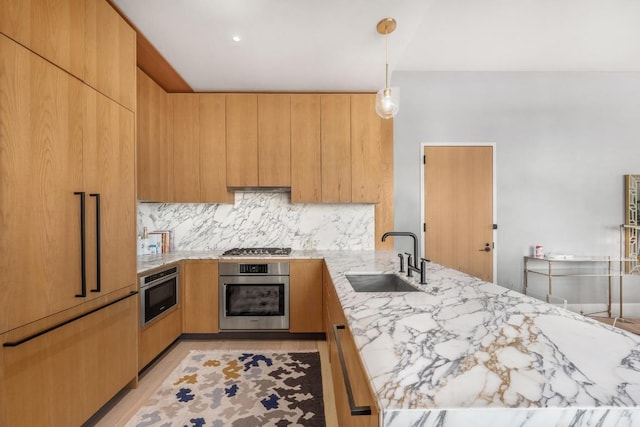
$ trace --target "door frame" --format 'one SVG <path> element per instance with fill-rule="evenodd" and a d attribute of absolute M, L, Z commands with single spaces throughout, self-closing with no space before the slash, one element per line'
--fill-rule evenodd
<path fill-rule="evenodd" d="M 492 173 L 493 191 L 493 206 L 492 210 L 493 224 L 498 224 L 497 217 L 497 190 L 496 167 L 496 143 L 468 142 L 422 142 L 420 145 L 420 157 L 421 161 L 426 147 L 492 147 L 492 164 L 493 168 Z M 425 188 L 424 184 L 425 176 L 425 164 L 423 160 L 420 164 L 420 224 L 425 224 Z M 493 283 L 497 283 L 497 251 L 494 249 L 499 247 L 497 240 L 497 229 L 492 230 L 492 237 L 494 245 L 493 256 Z M 426 239 L 426 232 L 423 225 L 420 229 L 420 252 L 424 252 Z"/>

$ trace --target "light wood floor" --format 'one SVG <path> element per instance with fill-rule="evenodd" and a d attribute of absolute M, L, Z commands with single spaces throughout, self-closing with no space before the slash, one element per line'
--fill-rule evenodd
<path fill-rule="evenodd" d="M 164 380 L 187 355 L 192 350 L 260 350 L 289 351 L 319 351 L 321 360 L 323 389 L 326 423 L 327 427 L 337 426 L 337 419 L 334 394 L 326 342 L 321 340 L 241 340 L 181 340 L 176 343 L 160 358 L 139 376 L 138 388 L 124 390 L 85 424 L 85 426 L 106 427 L 123 426 L 136 413 L 139 408 L 161 384 Z"/>

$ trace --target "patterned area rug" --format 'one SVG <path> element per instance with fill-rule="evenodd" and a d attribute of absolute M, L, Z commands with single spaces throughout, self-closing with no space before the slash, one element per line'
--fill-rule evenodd
<path fill-rule="evenodd" d="M 272 426 L 280 427 L 299 426 L 325 426 L 320 359 L 319 352 L 291 353 L 212 351 L 194 351 L 185 358 L 127 424 L 127 427 L 159 426 L 164 427 L 174 426 L 237 427 Z"/>

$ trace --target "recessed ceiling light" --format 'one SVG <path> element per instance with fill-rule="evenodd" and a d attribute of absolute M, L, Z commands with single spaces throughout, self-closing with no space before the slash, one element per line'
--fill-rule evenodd
<path fill-rule="evenodd" d="M 233 37 L 232 35 L 232 40 L 235 42 L 239 42 L 241 40 L 240 36 L 236 35 L 234 35 Z"/>

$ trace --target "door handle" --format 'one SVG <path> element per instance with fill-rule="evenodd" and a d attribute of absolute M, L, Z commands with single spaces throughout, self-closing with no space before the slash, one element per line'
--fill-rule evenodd
<path fill-rule="evenodd" d="M 491 247 L 490 243 L 486 243 L 484 248 L 478 250 L 481 251 L 485 252 L 489 252 L 491 251 Z"/>
<path fill-rule="evenodd" d="M 74 195 L 80 195 L 80 217 L 81 251 L 81 293 L 74 296 L 81 298 L 86 298 L 86 238 L 85 215 L 85 208 L 86 204 L 85 200 L 86 194 L 85 192 L 74 192 Z"/>
<path fill-rule="evenodd" d="M 101 210 L 100 199 L 100 193 L 91 193 L 90 196 L 95 198 L 96 206 L 96 262 L 96 288 L 91 290 L 91 292 L 101 292 L 101 220 L 100 214 Z"/>

